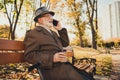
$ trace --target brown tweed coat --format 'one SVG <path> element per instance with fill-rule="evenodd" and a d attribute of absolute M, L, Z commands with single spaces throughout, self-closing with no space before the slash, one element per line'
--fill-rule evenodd
<path fill-rule="evenodd" d="M 24 56 L 26 61 L 33 64 L 40 63 L 41 65 L 40 69 L 41 67 L 42 74 L 45 80 L 89 80 L 91 79 L 86 79 L 82 78 L 84 77 L 82 73 L 76 69 L 74 69 L 74 67 L 69 63 L 60 63 L 62 62 L 54 63 L 53 60 L 53 55 L 57 52 L 63 51 L 63 47 L 65 47 L 69 45 L 69 41 L 67 33 L 67 31 L 64 27 L 62 30 L 58 31 L 59 35 L 59 36 L 54 32 L 52 30 L 52 34 L 49 34 L 51 33 L 42 27 L 38 26 L 36 28 L 32 30 L 27 32 L 26 35 L 24 42 L 25 44 L 25 54 Z"/>

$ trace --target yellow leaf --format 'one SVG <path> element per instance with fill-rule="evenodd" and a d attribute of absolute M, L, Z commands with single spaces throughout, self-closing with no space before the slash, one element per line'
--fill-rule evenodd
<path fill-rule="evenodd" d="M 74 4 L 74 0 L 67 0 L 67 4 L 69 5 L 73 5 Z"/>
<path fill-rule="evenodd" d="M 51 5 L 52 4 L 55 4 L 61 1 L 62 0 L 50 0 Z"/>
<path fill-rule="evenodd" d="M 46 3 L 46 0 L 41 0 L 42 3 Z"/>

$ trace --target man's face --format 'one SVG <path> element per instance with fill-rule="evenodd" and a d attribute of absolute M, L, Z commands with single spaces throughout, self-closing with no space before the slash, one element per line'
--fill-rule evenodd
<path fill-rule="evenodd" d="M 48 13 L 42 16 L 42 17 L 38 19 L 38 23 L 42 24 L 43 26 L 44 24 L 43 28 L 45 26 L 49 28 L 51 28 L 53 25 L 53 16 L 50 14 Z"/>

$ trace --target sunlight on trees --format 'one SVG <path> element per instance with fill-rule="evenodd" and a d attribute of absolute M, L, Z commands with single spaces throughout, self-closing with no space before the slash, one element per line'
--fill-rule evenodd
<path fill-rule="evenodd" d="M 66 0 L 66 1 L 69 6 L 74 4 L 75 2 L 75 0 Z"/>
<path fill-rule="evenodd" d="M 5 25 L 0 25 L 0 38 L 5 39 L 9 38 L 8 37 L 9 31 L 9 26 Z"/>
<path fill-rule="evenodd" d="M 33 0 L 24 0 L 26 1 L 22 0 L 18 1 L 19 0 L 3 0 L 5 1 L 0 1 L 0 9 L 6 14 L 9 21 L 10 29 L 9 34 L 9 38 L 7 39 L 11 39 L 13 40 L 17 38 L 16 33 L 17 32 L 21 33 L 20 32 L 20 30 L 17 30 L 16 32 L 16 28 L 19 29 L 20 29 L 21 26 L 21 30 L 24 29 L 24 31 L 33 28 L 33 26 L 35 26 L 33 22 L 34 11 L 43 4 L 38 0 L 37 1 Z M 39 2 L 39 6 L 37 5 L 36 7 L 36 3 L 38 4 Z M 47 6 L 46 4 L 45 6 Z"/>
<path fill-rule="evenodd" d="M 80 1 L 74 0 L 66 0 L 65 4 L 64 2 L 65 7 L 67 7 L 68 11 L 66 11 L 66 15 L 67 15 L 71 25 L 74 26 L 72 27 L 76 29 L 75 33 L 76 32 L 77 32 L 76 35 L 78 38 L 79 36 L 79 42 L 81 47 L 85 46 L 84 45 L 83 42 L 83 38 L 82 38 L 85 34 L 85 24 L 86 26 L 85 22 L 86 23 L 82 18 L 83 10 L 82 12 L 83 6 L 84 5 L 82 1 L 78 0 Z"/>
<path fill-rule="evenodd" d="M 9 21 L 10 26 L 9 37 L 8 39 L 10 39 L 14 40 L 15 38 L 15 32 L 17 24 L 19 17 L 19 16 L 23 2 L 23 0 L 18 1 L 16 0 L 3 0 L 5 1 L 0 1 L 2 2 L 0 3 L 4 5 L 3 9 L 4 8 L 3 10 L 6 14 Z"/>
<path fill-rule="evenodd" d="M 42 3 L 46 3 L 46 0 L 41 0 Z"/>

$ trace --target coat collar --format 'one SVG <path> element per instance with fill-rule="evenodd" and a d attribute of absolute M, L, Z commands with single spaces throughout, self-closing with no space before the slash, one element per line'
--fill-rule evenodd
<path fill-rule="evenodd" d="M 50 32 L 44 28 L 40 26 L 38 26 L 34 29 L 37 30 L 39 32 L 41 32 L 48 36 L 49 36 L 55 40 L 57 45 L 60 45 L 55 47 L 57 47 L 62 50 L 62 49 L 63 48 L 58 46 L 63 46 L 58 42 L 57 38 L 58 40 L 57 35 L 54 31 L 51 30 L 52 35 L 51 33 L 50 35 Z"/>
<path fill-rule="evenodd" d="M 52 35 L 48 30 L 43 27 L 39 26 L 38 25 L 35 29 L 36 31 L 41 32 L 41 31 L 45 34 L 51 36 Z M 51 30 L 50 29 L 50 31 L 51 31 Z"/>
<path fill-rule="evenodd" d="M 36 26 L 35 30 L 40 31 L 44 29 L 44 28 L 40 26 Z"/>
<path fill-rule="evenodd" d="M 47 29 L 43 27 L 39 26 L 38 25 L 35 29 L 38 31 L 44 30 L 51 31 L 50 29 Z"/>

